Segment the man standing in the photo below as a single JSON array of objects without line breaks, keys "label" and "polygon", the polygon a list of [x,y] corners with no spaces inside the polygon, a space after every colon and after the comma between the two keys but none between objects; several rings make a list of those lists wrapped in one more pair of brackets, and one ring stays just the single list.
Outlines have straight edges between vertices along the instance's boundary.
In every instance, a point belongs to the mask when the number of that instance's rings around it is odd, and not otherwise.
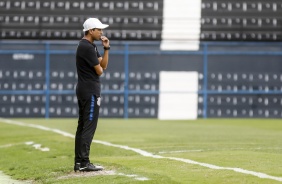
[{"label": "man standing", "polygon": [[[102,170],[103,167],[94,165],[89,161],[90,148],[94,135],[97,125],[99,114],[99,110],[101,101],[100,96],[100,81],[99,77],[107,67],[108,63],[110,46],[109,43],[109,39],[103,35],[102,29],[106,28],[110,25],[103,24],[96,18],[89,18],[84,22],[83,27],[84,37],[80,41],[77,48],[76,55],[76,65],[78,77],[78,82],[76,88],[76,94],[78,101],[79,113],[78,124],[75,139],[75,160],[74,171],[95,171]],[[98,51],[97,47],[94,43],[94,41],[101,40],[104,49],[103,58]]]}]

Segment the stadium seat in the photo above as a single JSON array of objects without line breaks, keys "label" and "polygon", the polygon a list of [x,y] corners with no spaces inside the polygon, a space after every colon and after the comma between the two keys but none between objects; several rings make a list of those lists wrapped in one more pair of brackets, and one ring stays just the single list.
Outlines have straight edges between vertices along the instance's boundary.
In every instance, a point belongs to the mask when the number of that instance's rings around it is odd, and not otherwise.
[{"label": "stadium seat", "polygon": [[[81,1],[72,1],[74,2],[70,2],[69,9],[69,11],[72,11],[70,12],[74,11],[83,10],[85,7],[83,1],[79,2]],[[89,8],[89,3],[88,6],[87,8]]]},{"label": "stadium seat", "polygon": [[54,8],[55,10],[59,10],[63,11],[69,8],[69,2],[60,1],[56,1],[54,4]]},{"label": "stadium seat", "polygon": [[48,1],[43,1],[45,2],[41,2],[40,6],[40,10],[44,10],[42,11],[47,10],[49,10],[47,11],[54,9],[52,2]]},{"label": "stadium seat", "polygon": [[98,10],[103,11],[110,11],[114,10],[114,3],[112,2],[101,2],[100,5],[100,9]]},{"label": "stadium seat", "polygon": [[242,5],[246,7],[245,8],[244,10],[250,12],[254,12],[261,11],[261,4],[257,2],[247,2]]},{"label": "stadium seat", "polygon": [[232,4],[229,2],[221,2],[223,3],[218,3],[216,7],[215,5],[213,6],[217,8],[215,9],[218,11],[226,11],[224,12],[232,11]]},{"label": "stadium seat", "polygon": [[127,8],[128,9],[132,11],[134,11],[143,10],[144,8],[143,2],[133,1],[132,1],[128,3]]},{"label": "stadium seat", "polygon": [[28,10],[33,11],[41,9],[40,8],[40,1],[32,0],[28,0],[30,1],[26,1],[25,4],[25,10]]},{"label": "stadium seat", "polygon": [[144,9],[148,11],[149,10],[158,11],[159,10],[159,6],[158,2],[146,2],[145,0],[143,7],[144,5]]},{"label": "stadium seat", "polygon": [[[95,2],[91,2],[93,1],[89,2],[85,2],[84,6],[85,10],[89,10],[87,9],[92,10],[95,8]],[[98,3],[98,2],[97,1],[97,3]]]},{"label": "stadium seat", "polygon": [[212,2],[208,1],[204,2],[202,2],[201,7],[201,9],[207,12],[212,11],[213,7],[213,6]]},{"label": "stadium seat", "polygon": [[267,12],[274,12],[275,3],[269,2],[263,2],[265,3],[261,3],[261,7],[262,11]]},{"label": "stadium seat", "polygon": [[20,10],[25,8],[25,1],[11,1],[10,3],[9,1],[10,7],[9,9],[12,9],[13,11],[18,10]]},{"label": "stadium seat", "polygon": [[7,3],[6,1],[0,1],[0,10],[2,10],[6,9]]}]

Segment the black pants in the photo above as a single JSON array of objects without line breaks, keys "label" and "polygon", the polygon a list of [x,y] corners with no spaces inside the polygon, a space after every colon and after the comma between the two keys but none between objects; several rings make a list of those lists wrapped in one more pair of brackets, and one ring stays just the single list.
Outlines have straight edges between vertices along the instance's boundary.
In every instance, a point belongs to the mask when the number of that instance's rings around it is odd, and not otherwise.
[{"label": "black pants", "polygon": [[100,102],[100,97],[96,97],[95,95],[92,95],[90,99],[84,100],[78,100],[79,112],[79,116],[77,129],[75,139],[75,163],[81,163],[81,165],[84,165],[90,162],[89,158],[90,148],[94,134],[96,130],[99,114]]}]

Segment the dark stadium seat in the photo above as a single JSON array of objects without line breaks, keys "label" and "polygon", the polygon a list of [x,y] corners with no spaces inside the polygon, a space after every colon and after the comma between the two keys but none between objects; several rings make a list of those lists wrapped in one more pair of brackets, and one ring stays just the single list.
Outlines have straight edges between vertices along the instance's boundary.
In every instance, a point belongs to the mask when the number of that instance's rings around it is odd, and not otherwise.
[{"label": "dark stadium seat", "polygon": [[161,38],[161,32],[159,31],[142,31],[141,34],[141,38],[139,39],[138,37],[139,41],[141,39],[142,40],[149,40],[153,39],[160,40]]},{"label": "dark stadium seat", "polygon": [[48,10],[49,11],[55,8],[52,6],[54,6],[52,2],[50,1],[42,1],[44,2],[40,2],[40,11],[44,11]]},{"label": "dark stadium seat", "polygon": [[232,11],[232,4],[229,2],[224,2],[217,4],[217,11]]},{"label": "dark stadium seat", "polygon": [[114,1],[114,10],[117,11],[121,11],[125,9],[124,2],[122,1]]},{"label": "dark stadium seat", "polygon": [[261,7],[262,11],[267,12],[274,12],[275,10],[275,3],[271,2],[263,2],[265,3],[261,3]]},{"label": "dark stadium seat", "polygon": [[145,10],[150,11],[154,10],[152,11],[158,11],[160,7],[158,2],[152,2],[144,1],[143,3],[145,4],[143,5]]},{"label": "dark stadium seat", "polygon": [[202,2],[201,7],[202,11],[204,11],[208,12],[213,11],[213,3],[209,1],[205,1],[207,2]]},{"label": "dark stadium seat", "polygon": [[243,7],[244,6],[240,3],[242,2],[237,2],[231,1],[232,7],[232,11],[237,12],[238,12],[242,11]]},{"label": "dark stadium seat", "polygon": [[40,9],[40,1],[32,0],[30,0],[26,2],[25,5],[25,9],[27,10],[31,10],[32,11]]},{"label": "dark stadium seat", "polygon": [[10,6],[9,8],[6,6],[7,9],[10,9],[14,11],[19,10],[23,10],[25,7],[25,1],[10,1],[12,2],[8,1]]},{"label": "dark stadium seat", "polygon": [[0,10],[2,10],[6,9],[7,3],[7,2],[2,0],[1,2],[0,0]]},{"label": "dark stadium seat", "polygon": [[55,1],[54,5],[54,9],[56,10],[60,10],[63,11],[69,8],[69,2],[59,1]]},{"label": "dark stadium seat", "polygon": [[247,2],[243,4],[244,7],[245,5],[245,7],[244,11],[253,12],[261,11],[260,8],[261,10],[260,6],[261,8],[261,4],[257,2]]},{"label": "dark stadium seat", "polygon": [[61,16],[58,16],[54,17],[54,23],[57,24],[67,24],[68,22],[68,17]]},{"label": "dark stadium seat", "polygon": [[276,11],[274,12],[281,12],[282,10],[282,3],[279,1],[275,3],[275,9]]},{"label": "dark stadium seat", "polygon": [[[70,11],[72,12],[73,11],[83,10],[85,7],[86,6],[81,6],[81,4],[84,4],[82,0],[82,2],[80,1],[72,1],[74,2],[70,1],[69,10]],[[90,7],[88,4],[88,9]]]},{"label": "dark stadium seat", "polygon": [[134,1],[130,1],[128,5],[127,4],[127,9],[132,10],[130,11],[139,10],[143,10],[144,8],[143,2]]},{"label": "dark stadium seat", "polygon": [[101,1],[99,10],[102,11],[113,11],[114,9],[114,3],[112,2],[102,2]]},{"label": "dark stadium seat", "polygon": [[85,10],[89,10],[87,9],[93,10],[95,7],[95,2],[91,2],[93,1],[89,2],[85,2],[84,6]]}]

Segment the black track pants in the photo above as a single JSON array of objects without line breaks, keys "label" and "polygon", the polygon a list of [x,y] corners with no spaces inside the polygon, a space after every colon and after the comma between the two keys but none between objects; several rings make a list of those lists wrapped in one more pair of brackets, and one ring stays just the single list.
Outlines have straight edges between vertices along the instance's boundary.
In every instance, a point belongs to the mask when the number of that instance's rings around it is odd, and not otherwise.
[{"label": "black track pants", "polygon": [[99,115],[100,101],[100,97],[96,97],[95,95],[92,95],[90,99],[84,100],[78,100],[79,112],[79,116],[77,129],[75,139],[75,163],[81,163],[81,165],[84,165],[90,162],[89,158],[90,148],[94,135],[97,125]]}]

